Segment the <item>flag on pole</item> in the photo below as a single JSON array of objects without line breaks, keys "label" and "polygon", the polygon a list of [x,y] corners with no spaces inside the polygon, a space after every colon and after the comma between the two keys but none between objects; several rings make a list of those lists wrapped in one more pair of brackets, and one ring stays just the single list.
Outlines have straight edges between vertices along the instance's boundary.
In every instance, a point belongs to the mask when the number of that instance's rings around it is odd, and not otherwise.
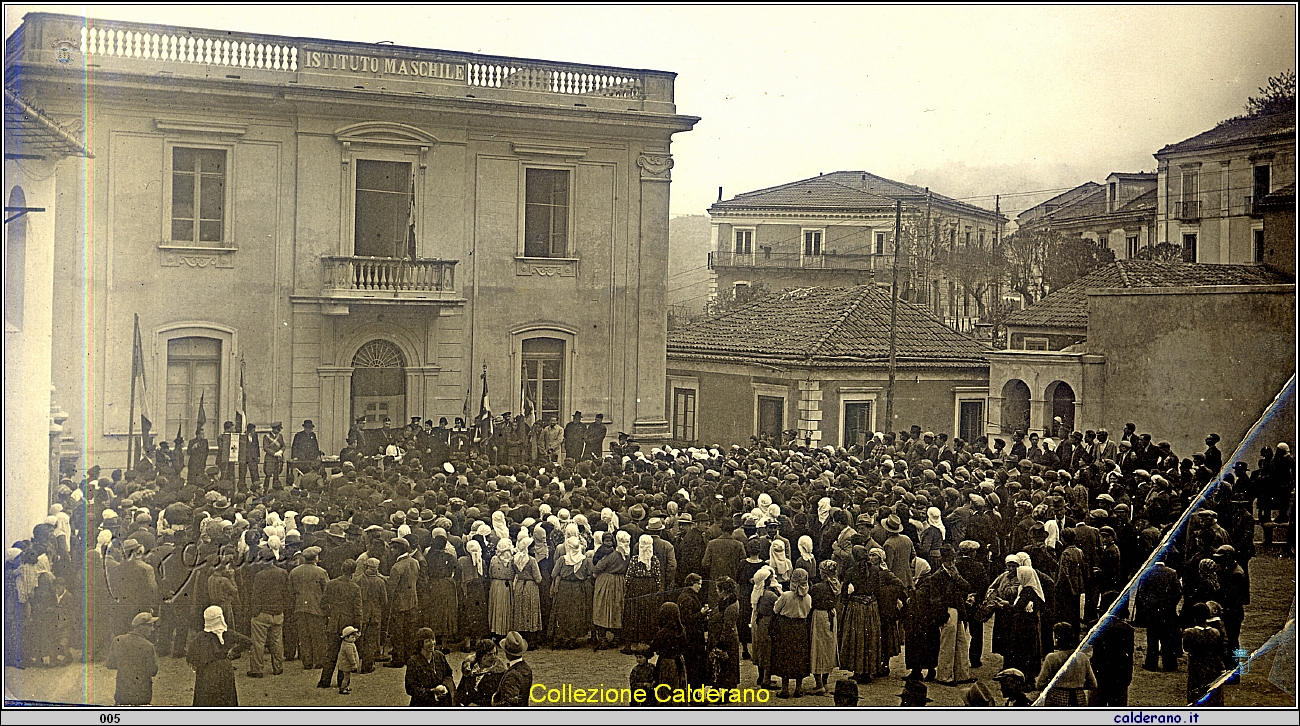
[{"label": "flag on pole", "polygon": [[492,435],[492,414],[490,406],[487,378],[487,365],[485,362],[481,376],[483,383],[480,410],[478,417],[481,438],[486,439]]},{"label": "flag on pole", "polygon": [[526,377],[523,382],[523,416],[526,423],[531,427],[535,422],[535,409],[533,401],[533,394],[532,387],[529,380]]},{"label": "flag on pole", "polygon": [[196,438],[198,434],[198,429],[202,428],[206,423],[207,420],[204,405],[205,392],[202,392],[196,421]]},{"label": "flag on pole", "polygon": [[[241,355],[240,362],[240,368],[238,388],[238,407],[236,411],[237,418],[241,421],[247,419],[247,400],[245,384],[245,361]],[[242,427],[238,430],[242,431]]]}]

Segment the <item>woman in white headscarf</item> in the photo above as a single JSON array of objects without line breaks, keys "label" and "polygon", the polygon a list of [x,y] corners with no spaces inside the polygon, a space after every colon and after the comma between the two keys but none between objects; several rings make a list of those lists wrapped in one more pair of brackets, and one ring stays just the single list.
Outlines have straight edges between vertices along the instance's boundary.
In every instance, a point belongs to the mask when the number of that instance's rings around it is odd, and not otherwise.
[{"label": "woman in white headscarf", "polygon": [[193,707],[234,707],[239,705],[232,663],[240,654],[252,644],[250,639],[237,632],[228,629],[222,609],[217,606],[210,606],[203,612],[204,626],[202,632],[192,633],[187,645],[187,661],[195,672]]},{"label": "woman in white headscarf", "polygon": [[489,628],[493,634],[501,636],[507,635],[512,629],[513,611],[511,586],[515,577],[513,561],[514,549],[509,538],[497,540],[495,554],[488,565],[490,582],[488,616]]},{"label": "woman in white headscarf", "polygon": [[592,622],[596,630],[594,650],[601,650],[613,643],[617,634],[623,627],[624,581],[631,556],[631,534],[618,529],[612,548],[606,539],[593,555],[592,573],[595,577]]},{"label": "woman in white headscarf", "polygon": [[774,607],[780,594],[780,587],[776,582],[776,575],[770,566],[759,570],[752,578],[753,588],[751,593],[752,613],[752,637],[751,660],[758,669],[757,685],[761,688],[769,688],[772,645],[770,627],[772,620],[775,615]]},{"label": "woman in white headscarf", "polygon": [[467,640],[464,647],[469,647],[488,635],[489,630],[488,617],[488,601],[491,580],[488,576],[488,563],[484,560],[481,543],[471,538],[465,545],[466,554],[458,559],[457,564],[459,577],[460,611],[462,634]]},{"label": "woman in white headscarf", "polygon": [[513,613],[512,618],[512,629],[524,636],[525,640],[537,641],[537,634],[542,631],[540,589],[542,578],[540,568],[535,558],[531,555],[530,550],[533,543],[531,538],[522,539],[512,561],[514,576],[511,589]]},{"label": "woman in white headscarf", "polygon": [[1022,564],[1016,570],[1017,595],[1010,608],[1010,646],[1004,660],[1004,667],[1015,667],[1025,673],[1036,672],[1040,669],[1043,651],[1042,647],[1040,618],[1046,613],[1044,591],[1032,566]]},{"label": "woman in white headscarf", "polygon": [[506,522],[504,511],[499,510],[492,513],[492,529],[493,537],[498,540],[504,540],[513,542],[509,527]]},{"label": "woman in white headscarf", "polygon": [[810,585],[816,583],[818,579],[818,565],[813,550],[813,542],[811,537],[807,535],[799,536],[797,541],[798,555],[797,559],[793,563],[796,569],[803,568],[807,574],[809,572]]},{"label": "woman in white headscarf", "polygon": [[588,635],[591,629],[590,602],[587,597],[585,584],[591,577],[592,564],[579,535],[575,534],[566,538],[560,554],[556,557],[552,575],[552,595],[551,624],[554,649],[574,649],[578,639]]},{"label": "woman in white headscarf", "polygon": [[113,635],[110,623],[115,602],[109,589],[109,578],[117,575],[110,575],[108,570],[117,568],[118,564],[107,554],[113,540],[112,530],[103,529],[97,534],[96,545],[89,554],[88,575],[90,580],[91,612],[91,621],[96,627],[90,629],[90,652],[86,658],[93,660],[101,660],[107,656]]},{"label": "woman in white headscarf", "polygon": [[786,551],[784,542],[778,539],[772,542],[768,562],[776,581],[783,586],[788,583],[794,567]]},{"label": "woman in white headscarf", "polygon": [[643,534],[638,540],[636,550],[631,555],[625,575],[623,617],[623,640],[626,646],[638,643],[649,644],[657,632],[656,619],[665,586],[662,566],[659,559],[654,553],[653,540],[649,534]]},{"label": "woman in white headscarf", "polygon": [[926,516],[924,522],[919,522],[916,552],[927,560],[932,569],[939,567],[939,550],[946,538],[946,529],[942,522],[941,511],[936,507],[929,507],[926,511]]}]

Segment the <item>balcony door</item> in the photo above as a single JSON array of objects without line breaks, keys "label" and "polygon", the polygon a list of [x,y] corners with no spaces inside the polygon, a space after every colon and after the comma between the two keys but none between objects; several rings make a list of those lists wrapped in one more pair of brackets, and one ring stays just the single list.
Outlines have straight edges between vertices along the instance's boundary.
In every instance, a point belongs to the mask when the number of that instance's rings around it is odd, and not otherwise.
[{"label": "balcony door", "polygon": [[377,257],[414,259],[416,255],[416,203],[415,180],[410,162],[357,159],[356,164],[356,176],[354,234],[354,255],[361,257]]}]

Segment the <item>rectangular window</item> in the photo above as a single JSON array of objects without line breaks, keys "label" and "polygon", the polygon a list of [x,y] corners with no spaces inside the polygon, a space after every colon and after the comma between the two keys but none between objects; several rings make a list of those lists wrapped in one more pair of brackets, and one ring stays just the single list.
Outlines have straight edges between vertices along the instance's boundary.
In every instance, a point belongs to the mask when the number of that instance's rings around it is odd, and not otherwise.
[{"label": "rectangular window", "polygon": [[957,306],[956,287],[955,282],[949,280],[948,287],[948,317],[956,317],[957,313]]},{"label": "rectangular window", "polygon": [[981,247],[985,244],[985,230],[980,229],[978,235],[978,240]]},{"label": "rectangular window", "polygon": [[542,169],[526,169],[525,211],[525,234],[524,255],[528,257],[567,257],[569,253],[570,172],[566,170]]},{"label": "rectangular window", "polygon": [[872,436],[872,401],[862,402],[845,403],[843,446],[847,448],[856,445],[864,445],[867,439]]},{"label": "rectangular window", "polygon": [[971,232],[969,228],[965,231],[964,240],[964,245],[969,247],[971,240]]},{"label": "rectangular window", "polygon": [[1271,170],[1269,165],[1258,165],[1253,168],[1252,203],[1257,206],[1270,192],[1271,176]]},{"label": "rectangular window", "polygon": [[803,255],[807,257],[823,255],[823,232],[820,230],[805,230],[803,233],[804,242],[803,251]]},{"label": "rectangular window", "polygon": [[874,236],[875,239],[874,244],[874,253],[877,255],[883,255],[885,250],[886,238],[886,232],[876,232]]},{"label": "rectangular window", "polygon": [[415,215],[416,197],[412,163],[361,159],[356,161],[356,182],[354,232],[354,255],[362,257],[415,258]]},{"label": "rectangular window", "polygon": [[189,246],[222,246],[227,238],[225,233],[226,183],[226,150],[173,147],[172,156],[171,243]]},{"label": "rectangular window", "polygon": [[959,402],[959,425],[958,436],[967,442],[972,442],[982,434],[985,427],[984,420],[984,413],[985,405],[984,401],[974,400],[964,400]]},{"label": "rectangular window", "polygon": [[187,440],[193,436],[201,400],[206,419],[205,434],[212,441],[220,431],[221,414],[220,407],[220,388],[221,340],[196,336],[169,340],[167,346],[167,366],[165,432],[168,437],[179,428]]},{"label": "rectangular window", "polygon": [[1023,341],[1023,349],[1030,351],[1045,351],[1049,350],[1048,338],[1030,338],[1026,337]]},{"label": "rectangular window", "polygon": [[754,230],[746,229],[735,229],[734,253],[738,255],[747,255],[752,254],[752,247]]},{"label": "rectangular window", "polygon": [[673,420],[673,438],[677,441],[693,441],[697,440],[696,425],[696,399],[697,393],[694,389],[674,387]]},{"label": "rectangular window", "polygon": [[1260,263],[1264,262],[1264,250],[1265,246],[1264,241],[1264,229],[1252,230],[1253,242],[1253,262]]},{"label": "rectangular window", "polygon": [[1109,240],[1110,236],[1109,233],[1099,233],[1097,242],[1100,247],[1107,248],[1109,247]]},{"label": "rectangular window", "polygon": [[1197,261],[1197,234],[1193,233],[1183,233],[1182,254],[1182,261],[1193,263]]},{"label": "rectangular window", "polygon": [[519,413],[522,414],[531,407],[536,421],[540,421],[549,416],[559,422],[563,396],[565,341],[553,338],[532,338],[522,341],[522,372],[523,400]]},{"label": "rectangular window", "polygon": [[1135,258],[1139,250],[1139,235],[1128,235],[1126,238],[1126,258],[1131,259]]},{"label": "rectangular window", "polygon": [[760,436],[765,435],[774,442],[781,442],[784,429],[785,398],[780,397],[759,395],[758,400],[758,432]]}]

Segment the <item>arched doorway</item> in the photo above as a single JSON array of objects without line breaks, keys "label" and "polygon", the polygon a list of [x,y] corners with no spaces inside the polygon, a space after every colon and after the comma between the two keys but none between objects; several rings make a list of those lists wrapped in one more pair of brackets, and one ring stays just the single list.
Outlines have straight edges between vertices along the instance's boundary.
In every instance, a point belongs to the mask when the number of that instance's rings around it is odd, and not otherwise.
[{"label": "arched doorway", "polygon": [[1004,434],[1009,434],[1015,431],[1028,432],[1030,417],[1030,391],[1026,383],[1018,379],[1012,379],[1005,384],[1002,390],[1001,419],[1000,431]]},{"label": "arched doorway", "polygon": [[398,346],[388,340],[376,339],[363,344],[358,350],[352,361],[351,395],[352,421],[364,417],[361,427],[368,430],[383,428],[387,420],[395,430],[405,425],[406,378],[405,372],[406,360]]},{"label": "arched doorway", "polygon": [[1063,381],[1056,381],[1048,386],[1045,398],[1051,402],[1051,421],[1048,426],[1054,425],[1054,420],[1059,417],[1061,419],[1060,432],[1053,430],[1052,436],[1068,436],[1070,432],[1074,431],[1075,394],[1071,386]]}]

